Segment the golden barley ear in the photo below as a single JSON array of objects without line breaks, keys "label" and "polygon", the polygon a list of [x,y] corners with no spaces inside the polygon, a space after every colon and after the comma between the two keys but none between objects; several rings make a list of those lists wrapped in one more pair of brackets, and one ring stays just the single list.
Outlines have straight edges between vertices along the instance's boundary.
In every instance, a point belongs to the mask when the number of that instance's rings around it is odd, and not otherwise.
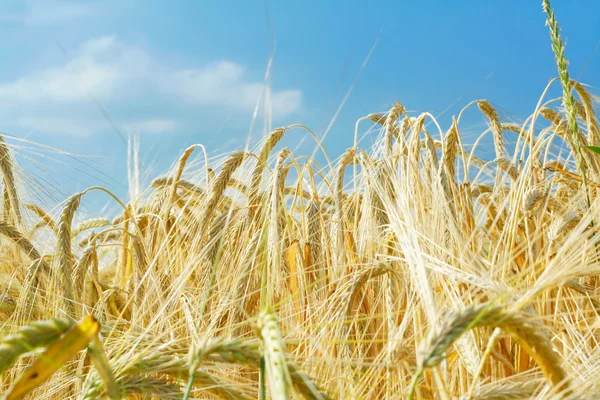
[{"label": "golden barley ear", "polygon": [[2,172],[4,188],[4,209],[6,222],[19,226],[22,221],[19,198],[17,192],[15,178],[13,170],[13,163],[8,146],[5,141],[3,136],[0,134],[0,171]]},{"label": "golden barley ear", "polygon": [[496,154],[496,158],[500,159],[504,159],[507,157],[507,153],[503,143],[503,128],[496,110],[488,101],[484,100],[478,100],[477,104],[481,111],[488,119],[490,123],[492,130],[493,136],[493,140]]},{"label": "golden barley ear", "polygon": [[252,217],[256,212],[255,208],[258,204],[260,184],[262,178],[262,174],[267,164],[267,162],[272,151],[277,144],[283,137],[286,131],[282,128],[278,128],[269,135],[259,153],[256,165],[251,175],[251,181],[249,191],[251,209],[250,210]]},{"label": "golden barley ear", "polygon": [[223,195],[232,175],[247,157],[248,153],[243,151],[241,151],[233,154],[226,160],[224,166],[211,184],[210,191],[203,211],[200,217],[200,227],[199,232],[206,232],[212,221],[212,217],[219,201]]},{"label": "golden barley ear", "polygon": [[403,136],[397,134],[398,131],[395,125],[400,116],[406,111],[404,107],[400,102],[396,102],[389,112],[384,122],[385,134],[385,145],[386,157],[391,158],[393,155],[393,137],[396,136],[400,144],[401,154],[403,154],[405,149],[405,141]]},{"label": "golden barley ear", "polygon": [[410,385],[408,394],[409,398],[413,397],[416,385],[418,380],[426,369],[436,366],[444,359],[444,355],[450,347],[460,336],[473,329],[484,326],[498,327],[510,333],[524,347],[531,358],[535,360],[548,380],[564,394],[570,394],[568,376],[561,364],[561,360],[548,339],[541,331],[540,327],[533,324],[527,319],[532,316],[525,316],[507,310],[503,307],[490,304],[482,304],[467,308],[450,316],[439,331],[430,335],[424,347],[421,361]]},{"label": "golden barley ear", "polygon": [[111,221],[107,218],[93,218],[83,222],[78,225],[72,230],[71,235],[73,238],[88,230],[98,228],[102,228],[111,225]]},{"label": "golden barley ear", "polygon": [[36,205],[32,204],[23,204],[23,207],[31,211],[40,217],[42,219],[32,228],[32,232],[41,227],[46,226],[56,233],[56,224],[53,218],[48,214],[40,207]]},{"label": "golden barley ear", "polygon": [[75,311],[73,281],[73,258],[71,240],[72,242],[72,223],[75,213],[79,206],[81,199],[85,192],[81,192],[70,197],[65,203],[59,220],[57,249],[56,253],[58,265],[62,272],[62,276],[65,304],[67,313],[71,318],[75,319],[76,315]]},{"label": "golden barley ear", "polygon": [[14,226],[5,222],[0,222],[0,234],[9,239],[14,243],[32,260],[36,260],[41,258],[41,255],[31,242]]}]

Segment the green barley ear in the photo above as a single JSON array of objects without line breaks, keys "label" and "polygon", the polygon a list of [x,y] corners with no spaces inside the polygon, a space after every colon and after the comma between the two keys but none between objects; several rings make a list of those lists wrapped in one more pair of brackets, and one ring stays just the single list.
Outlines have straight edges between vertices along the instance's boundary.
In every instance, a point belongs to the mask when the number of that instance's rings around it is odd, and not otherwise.
[{"label": "green barley ear", "polygon": [[72,325],[71,322],[58,319],[54,319],[46,321],[39,321],[23,327],[16,333],[0,339],[0,374],[4,372],[18,357],[39,347],[44,347],[60,338]]},{"label": "green barley ear", "polygon": [[578,167],[581,172],[585,189],[587,194],[588,208],[590,205],[589,191],[587,185],[586,170],[579,138],[579,128],[577,122],[577,110],[574,97],[572,93],[570,76],[568,70],[568,62],[565,56],[565,47],[560,32],[560,28],[550,4],[550,0],[543,0],[542,6],[544,11],[548,17],[546,24],[549,28],[550,37],[552,42],[552,49],[554,54],[563,93],[563,105],[565,109],[568,124],[571,131],[573,143],[577,150],[577,161]]},{"label": "green barley ear", "polygon": [[[551,8],[549,0],[543,0],[542,7],[548,18],[546,23],[549,28],[550,36],[552,43],[552,48],[555,58],[561,83],[563,94],[563,105],[565,109],[567,120],[572,136],[572,142],[575,148],[577,165],[581,173],[583,187],[586,195],[587,208],[591,209],[591,199],[587,179],[585,161],[581,144],[579,140],[579,130],[577,122],[577,110],[575,101],[571,87],[571,82],[568,71],[568,62],[565,56],[565,49],[560,32],[560,28],[556,20],[554,12]],[[595,227],[594,219],[591,219],[590,227]],[[595,151],[587,146],[582,146],[591,151]],[[598,248],[596,244],[596,252]]]},{"label": "green barley ear", "polygon": [[276,315],[269,311],[264,311],[259,314],[257,324],[258,332],[263,341],[263,347],[266,373],[272,399],[279,400],[285,400],[289,399],[292,392],[292,381],[286,360],[284,344]]},{"label": "green barley ear", "polygon": [[117,400],[121,399],[120,387],[117,382],[108,360],[104,346],[97,334],[90,343],[89,352],[92,361],[105,386],[108,397],[112,400]]},{"label": "green barley ear", "polygon": [[560,28],[556,20],[554,12],[551,8],[549,0],[543,0],[542,8],[548,17],[546,24],[549,28],[552,47],[556,62],[563,92],[563,101],[569,125],[574,135],[578,133],[577,114],[574,98],[571,89],[570,79],[567,66],[569,66],[565,56],[565,49],[560,32]]}]

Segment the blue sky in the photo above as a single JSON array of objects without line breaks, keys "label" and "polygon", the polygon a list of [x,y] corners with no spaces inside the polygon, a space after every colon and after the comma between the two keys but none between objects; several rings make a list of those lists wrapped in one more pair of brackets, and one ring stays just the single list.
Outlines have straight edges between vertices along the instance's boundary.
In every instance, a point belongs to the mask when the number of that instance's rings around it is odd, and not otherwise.
[{"label": "blue sky", "polygon": [[[126,148],[110,122],[124,135],[139,131],[144,165],[153,177],[165,171],[186,147],[197,142],[206,145],[210,154],[219,154],[245,145],[254,107],[261,91],[270,52],[276,43],[271,76],[274,126],[303,123],[322,136],[349,89],[354,87],[324,143],[334,158],[351,145],[355,121],[368,113],[387,110],[397,99],[416,115],[426,110],[436,115],[453,106],[439,118],[446,130],[450,118],[471,100],[484,98],[501,108],[503,117],[519,120],[530,114],[547,82],[557,75],[540,1],[177,1],[100,1],[25,0],[0,3],[0,44],[3,54],[0,70],[0,131],[76,154],[87,164],[67,158],[68,167],[53,166],[63,174],[58,180],[68,193],[100,182],[125,195],[126,179]],[[572,76],[595,86],[600,80],[600,51],[594,52],[600,40],[600,1],[554,0],[553,4],[566,41]],[[19,148],[19,155],[38,161],[40,169],[52,169],[30,149]],[[474,118],[473,126],[464,129],[475,133],[485,122]],[[263,120],[259,118],[253,137],[261,136]],[[292,135],[286,144],[294,146],[303,138]],[[376,42],[375,49],[361,73],[361,67]]]}]

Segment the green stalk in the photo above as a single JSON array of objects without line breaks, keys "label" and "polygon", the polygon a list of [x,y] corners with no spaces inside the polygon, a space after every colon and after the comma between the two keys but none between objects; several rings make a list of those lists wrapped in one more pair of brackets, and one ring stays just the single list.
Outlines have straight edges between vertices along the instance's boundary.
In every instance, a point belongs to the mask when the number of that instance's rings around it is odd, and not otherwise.
[{"label": "green stalk", "polygon": [[266,400],[266,383],[265,378],[266,374],[265,367],[265,358],[263,355],[260,359],[259,378],[259,400]]},{"label": "green stalk", "polygon": [[190,396],[193,389],[193,386],[198,365],[198,361],[194,361],[191,365],[189,371],[189,376],[184,395],[182,399],[183,400],[188,400]]}]

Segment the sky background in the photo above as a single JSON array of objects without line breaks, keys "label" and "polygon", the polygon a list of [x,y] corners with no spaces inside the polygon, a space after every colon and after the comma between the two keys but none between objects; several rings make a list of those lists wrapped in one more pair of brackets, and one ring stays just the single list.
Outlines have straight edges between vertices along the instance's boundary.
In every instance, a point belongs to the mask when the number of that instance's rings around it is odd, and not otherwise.
[{"label": "sky background", "polygon": [[[165,172],[189,144],[203,143],[211,156],[245,147],[255,106],[261,92],[270,55],[275,48],[271,73],[273,127],[302,122],[322,137],[345,97],[351,92],[323,142],[333,158],[352,145],[355,121],[368,113],[386,111],[397,99],[415,116],[424,111],[439,115],[443,130],[448,129],[450,117],[472,100],[485,98],[498,107],[507,120],[521,121],[532,112],[545,86],[557,74],[540,1],[307,1],[61,1],[24,0],[0,2],[0,130],[10,136],[22,165],[44,182],[50,182],[59,189],[56,197],[100,183],[125,196],[127,184],[127,148],[121,136],[139,133],[144,171],[151,178]],[[561,26],[572,76],[595,87],[600,81],[600,1],[556,0],[552,2]],[[485,120],[474,116],[463,129],[467,135],[484,131]],[[24,139],[72,153],[74,157],[49,153],[19,140]],[[259,115],[252,136],[254,142],[263,135],[263,117]],[[297,146],[305,136],[296,130],[286,140],[286,145]],[[300,150],[311,153],[314,143],[307,140]],[[365,122],[363,133],[371,126]]]}]

